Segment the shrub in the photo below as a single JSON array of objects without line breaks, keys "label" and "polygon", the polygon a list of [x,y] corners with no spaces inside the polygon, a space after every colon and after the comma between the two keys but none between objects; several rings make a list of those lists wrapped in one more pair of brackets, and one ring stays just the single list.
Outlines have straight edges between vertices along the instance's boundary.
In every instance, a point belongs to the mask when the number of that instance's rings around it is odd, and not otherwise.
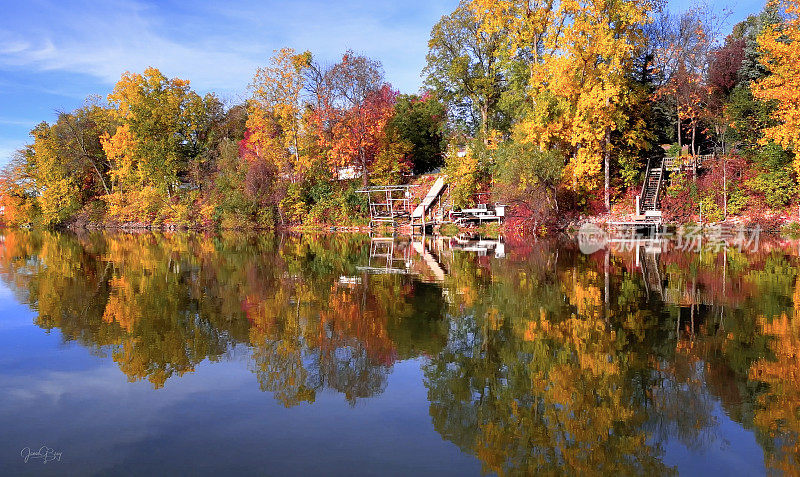
[{"label": "shrub", "polygon": [[687,180],[686,174],[678,172],[673,175],[665,191],[665,195],[661,201],[664,218],[669,221],[684,222],[690,220],[692,216],[698,213],[698,195],[697,186],[694,181]]},{"label": "shrub", "polygon": [[781,230],[781,234],[789,238],[794,239],[800,238],[800,223],[796,222],[792,222],[783,226]]},{"label": "shrub", "polygon": [[704,222],[717,222],[724,219],[724,211],[721,209],[712,196],[705,196],[700,201],[699,207],[702,214],[702,218]]},{"label": "shrub", "polygon": [[798,189],[790,155],[773,142],[757,149],[753,157],[754,162],[758,165],[756,175],[747,182],[747,186],[763,196],[764,202],[768,207],[780,209],[789,204],[797,195]]},{"label": "shrub", "polygon": [[746,194],[740,189],[735,189],[728,192],[728,204],[727,211],[729,215],[738,215],[747,207],[748,203],[748,198]]},{"label": "shrub", "polygon": [[441,235],[450,237],[455,236],[459,234],[460,230],[458,226],[454,224],[443,224],[439,231]]},{"label": "shrub", "polygon": [[748,181],[747,185],[755,191],[763,195],[765,204],[773,208],[783,208],[794,199],[797,194],[797,186],[790,168],[785,167],[777,170],[763,171]]}]

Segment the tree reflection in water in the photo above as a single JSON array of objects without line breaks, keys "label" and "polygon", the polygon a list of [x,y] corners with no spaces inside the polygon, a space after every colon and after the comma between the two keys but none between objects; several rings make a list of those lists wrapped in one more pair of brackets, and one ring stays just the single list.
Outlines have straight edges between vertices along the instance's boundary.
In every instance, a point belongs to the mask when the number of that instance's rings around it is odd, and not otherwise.
[{"label": "tree reflection in water", "polygon": [[[645,272],[637,250],[611,250],[584,257],[571,244],[537,243],[506,244],[504,259],[476,255],[442,243],[411,246],[406,238],[390,249],[414,274],[376,274],[367,236],[313,236],[157,234],[59,233],[4,229],[0,257],[0,274],[19,300],[37,311],[36,325],[112,359],[131,382],[146,379],[156,388],[194,369],[200,362],[226,359],[237,344],[249,348],[249,366],[262,389],[286,406],[313,403],[322,390],[338,391],[350,404],[383,393],[397,360],[421,359],[433,426],[445,438],[481,460],[485,471],[503,474],[674,473],[663,461],[665,444],[674,439],[695,452],[726,445],[720,434],[718,407],[743,428],[754,430],[770,470],[796,473],[800,451],[800,279],[796,247],[769,246],[749,256],[729,249],[688,253],[668,249],[652,260],[656,269]],[[421,270],[437,261],[431,273]]]}]

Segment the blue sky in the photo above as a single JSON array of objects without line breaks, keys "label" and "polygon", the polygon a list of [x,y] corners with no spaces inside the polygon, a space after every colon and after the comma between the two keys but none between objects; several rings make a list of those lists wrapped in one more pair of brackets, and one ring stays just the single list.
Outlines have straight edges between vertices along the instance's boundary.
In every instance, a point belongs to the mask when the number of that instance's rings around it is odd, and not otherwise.
[{"label": "blue sky", "polygon": [[[200,93],[213,91],[227,101],[237,102],[245,97],[247,85],[257,67],[264,64],[275,49],[287,46],[300,50],[311,50],[319,60],[333,62],[348,48],[380,60],[383,64],[388,81],[403,92],[415,92],[421,84],[420,73],[424,65],[430,29],[439,18],[456,7],[458,0],[348,0],[242,1],[112,0],[0,0],[0,116],[0,165],[5,163],[14,151],[30,141],[28,131],[40,121],[52,121],[57,110],[71,110],[80,106],[88,95],[106,96],[122,73],[128,70],[140,72],[147,66],[156,66],[167,75],[191,80],[192,87]],[[765,2],[758,0],[739,0],[725,3],[732,12],[727,23],[732,24],[761,9]],[[690,5],[687,0],[670,0],[670,9],[679,10]]]}]

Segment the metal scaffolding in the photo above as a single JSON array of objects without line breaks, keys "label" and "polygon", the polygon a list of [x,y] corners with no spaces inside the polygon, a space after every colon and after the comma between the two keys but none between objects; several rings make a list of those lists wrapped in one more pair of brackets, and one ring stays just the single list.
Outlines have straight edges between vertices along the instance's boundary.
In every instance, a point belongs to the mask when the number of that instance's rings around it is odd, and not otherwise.
[{"label": "metal scaffolding", "polygon": [[410,189],[417,185],[390,185],[386,186],[375,186],[367,187],[355,192],[362,193],[367,194],[370,214],[370,227],[374,227],[376,224],[381,223],[389,224],[394,227],[399,220],[404,220],[409,218],[411,214],[410,202],[411,196]]}]

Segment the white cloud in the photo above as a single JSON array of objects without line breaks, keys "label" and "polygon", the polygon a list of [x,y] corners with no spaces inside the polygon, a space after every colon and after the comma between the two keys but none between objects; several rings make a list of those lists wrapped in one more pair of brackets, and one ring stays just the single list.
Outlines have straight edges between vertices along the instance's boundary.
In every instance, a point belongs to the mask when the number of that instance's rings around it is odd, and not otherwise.
[{"label": "white cloud", "polygon": [[26,50],[30,47],[29,43],[22,41],[11,41],[3,45],[0,45],[0,54],[7,54],[11,55],[24,52]]},{"label": "white cloud", "polygon": [[0,38],[6,45],[0,52],[0,67],[30,67],[45,71],[62,71],[88,74],[110,84],[114,83],[124,71],[141,71],[148,66],[157,66],[170,75],[186,77],[202,89],[243,83],[242,79],[250,76],[255,67],[255,62],[240,55],[232,45],[217,41],[212,44],[203,40],[183,43],[173,40],[158,32],[158,21],[136,3],[127,0],[101,6],[58,3],[47,5],[50,16],[57,19],[57,28],[39,26],[1,34]]},{"label": "white cloud", "polygon": [[16,126],[31,127],[31,128],[37,124],[37,121],[29,119],[20,119],[0,117],[0,125],[7,125]]},{"label": "white cloud", "polygon": [[124,71],[142,72],[148,66],[156,66],[166,75],[190,80],[193,88],[202,93],[213,91],[229,103],[241,102],[247,96],[247,87],[257,67],[265,64],[275,49],[286,47],[311,51],[322,63],[335,62],[347,48],[383,62],[387,80],[403,92],[414,92],[421,84],[420,72],[424,66],[430,29],[439,18],[456,7],[458,0],[344,0],[333,2],[322,0],[271,1],[249,0],[178,2],[147,2],[143,0],[110,0],[102,2],[91,0],[28,0],[16,3],[0,17],[0,124],[0,166],[6,163],[15,151],[28,141],[28,132],[37,122],[26,121],[33,112],[42,120],[52,119],[52,108],[71,109],[90,94],[106,95]]},{"label": "white cloud", "polygon": [[190,79],[194,87],[200,90],[240,91],[245,89],[257,66],[264,63],[274,49],[286,46],[310,50],[323,59],[335,60],[347,47],[383,60],[389,80],[404,89],[415,89],[420,84],[419,73],[423,65],[429,29],[439,16],[455,6],[455,1],[422,2],[417,6],[399,5],[393,2],[337,3],[296,2],[281,5],[247,4],[193,4],[191,10],[159,11],[130,0],[120,0],[99,5],[95,2],[56,2],[29,7],[48,12],[38,23],[0,32],[0,67],[31,67],[43,71],[60,71],[88,74],[112,85],[124,71],[141,71],[148,66],[158,66],[165,74]]}]

